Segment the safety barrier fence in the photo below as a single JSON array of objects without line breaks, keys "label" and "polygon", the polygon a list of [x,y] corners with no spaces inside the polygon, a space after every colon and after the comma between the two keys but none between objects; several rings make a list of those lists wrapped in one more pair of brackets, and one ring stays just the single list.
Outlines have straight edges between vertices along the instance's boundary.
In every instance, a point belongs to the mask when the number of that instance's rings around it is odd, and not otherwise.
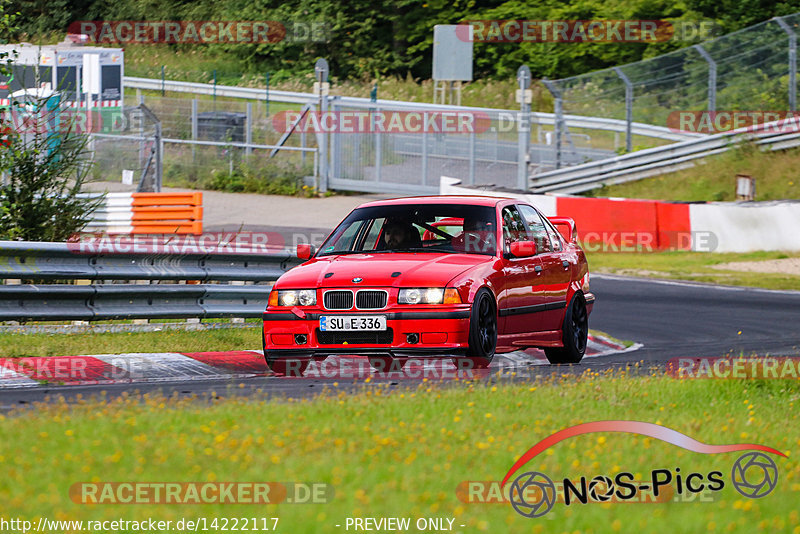
[{"label": "safety barrier fence", "polygon": [[0,242],[0,280],[7,282],[0,286],[0,321],[49,321],[180,318],[259,317],[265,308],[272,281],[300,261],[287,251],[277,250],[273,252],[164,254],[81,251],[79,244],[69,243]]}]

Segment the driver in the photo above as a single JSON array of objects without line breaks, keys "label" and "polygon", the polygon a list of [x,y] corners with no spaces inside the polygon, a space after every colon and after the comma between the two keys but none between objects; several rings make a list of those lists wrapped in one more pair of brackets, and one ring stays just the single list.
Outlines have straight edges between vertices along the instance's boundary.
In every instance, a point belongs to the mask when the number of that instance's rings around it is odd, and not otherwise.
[{"label": "driver", "polygon": [[404,220],[392,219],[388,219],[384,225],[383,230],[383,238],[387,249],[399,249],[412,248],[420,245],[419,233],[414,228],[412,224]]}]

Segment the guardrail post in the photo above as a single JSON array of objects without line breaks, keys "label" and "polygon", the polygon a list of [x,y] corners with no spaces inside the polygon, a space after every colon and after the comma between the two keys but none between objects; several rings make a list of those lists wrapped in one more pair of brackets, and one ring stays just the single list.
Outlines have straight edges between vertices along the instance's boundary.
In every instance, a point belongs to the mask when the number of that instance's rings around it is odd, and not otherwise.
[{"label": "guardrail post", "polygon": [[562,157],[561,150],[562,129],[563,121],[563,98],[561,92],[552,81],[545,77],[541,80],[545,86],[554,98],[554,111],[555,115],[554,122],[555,146],[555,168],[560,170]]},{"label": "guardrail post", "polygon": [[797,36],[793,29],[784,21],[782,17],[775,17],[776,21],[787,34],[789,38],[789,86],[788,91],[789,105],[792,112],[796,112],[796,87],[797,65]]},{"label": "guardrail post", "polygon": [[614,67],[613,70],[625,85],[625,97],[626,119],[626,152],[632,152],[632,126],[633,86],[630,80],[619,67]]},{"label": "guardrail post", "polygon": [[704,59],[705,59],[709,66],[708,93],[708,111],[713,112],[716,110],[716,100],[717,78],[717,64],[706,50],[704,50],[700,44],[692,45]]},{"label": "guardrail post", "polygon": [[[245,321],[244,317],[232,317],[231,319],[231,323],[236,324],[243,324]],[[242,281],[232,281],[231,280],[230,285],[235,286],[244,286],[246,282]]]}]

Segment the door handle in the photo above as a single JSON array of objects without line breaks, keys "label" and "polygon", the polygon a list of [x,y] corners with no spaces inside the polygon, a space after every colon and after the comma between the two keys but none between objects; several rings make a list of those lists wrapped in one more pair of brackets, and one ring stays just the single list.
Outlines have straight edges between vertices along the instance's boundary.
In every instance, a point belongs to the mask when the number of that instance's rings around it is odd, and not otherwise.
[{"label": "door handle", "polygon": [[543,269],[541,265],[535,265],[534,269],[537,274],[539,274],[541,273]]}]

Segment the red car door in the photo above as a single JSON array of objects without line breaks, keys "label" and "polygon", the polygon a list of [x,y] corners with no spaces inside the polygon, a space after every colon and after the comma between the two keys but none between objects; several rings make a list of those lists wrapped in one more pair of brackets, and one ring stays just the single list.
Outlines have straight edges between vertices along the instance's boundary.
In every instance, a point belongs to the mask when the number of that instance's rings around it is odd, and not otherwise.
[{"label": "red car door", "polygon": [[540,276],[530,277],[534,292],[541,294],[541,300],[545,305],[543,310],[540,314],[539,321],[543,330],[559,330],[562,326],[563,313],[566,306],[566,297],[571,277],[571,265],[559,236],[552,233],[539,212],[529,205],[519,205],[519,209],[526,223],[528,232],[537,244],[537,256],[541,261],[543,272]]},{"label": "red car door", "polygon": [[530,237],[518,209],[514,206],[509,206],[502,209],[503,253],[503,287],[501,300],[498,304],[498,311],[503,334],[524,334],[544,329],[538,319],[546,304],[544,294],[535,291],[536,285],[532,282],[542,277],[544,270],[539,255],[521,258],[509,257],[507,253],[510,243],[517,241],[529,241]]}]

